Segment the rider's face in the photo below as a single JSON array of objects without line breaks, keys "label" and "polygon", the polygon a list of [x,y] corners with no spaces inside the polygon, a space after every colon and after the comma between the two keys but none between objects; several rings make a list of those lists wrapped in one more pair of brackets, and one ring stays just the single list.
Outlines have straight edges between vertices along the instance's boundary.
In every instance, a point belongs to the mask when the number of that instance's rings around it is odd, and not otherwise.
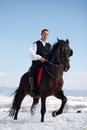
[{"label": "rider's face", "polygon": [[42,40],[45,41],[47,40],[49,33],[48,31],[44,31],[41,35]]}]

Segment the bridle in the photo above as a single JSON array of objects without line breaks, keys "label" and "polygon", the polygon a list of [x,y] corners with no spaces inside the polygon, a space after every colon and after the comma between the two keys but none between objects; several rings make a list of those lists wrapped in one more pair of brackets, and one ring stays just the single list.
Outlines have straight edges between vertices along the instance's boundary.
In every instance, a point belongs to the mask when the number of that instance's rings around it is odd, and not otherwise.
[{"label": "bridle", "polygon": [[[56,64],[52,63],[49,59],[46,63],[53,67],[57,69],[61,66],[59,65],[63,65],[60,63],[60,60],[58,56],[57,59],[59,60],[59,64]],[[48,69],[46,65],[44,65],[44,67],[46,71],[49,75],[51,77],[57,81],[58,81],[58,77],[57,79]],[[59,47],[57,52],[59,57],[60,51],[60,48]]]},{"label": "bridle", "polygon": [[[46,71],[49,75],[51,77],[57,81],[60,79],[61,76],[59,76],[59,78],[56,78],[48,69],[46,65],[44,65],[44,67]],[[61,62],[59,64],[55,64],[48,60],[46,63],[47,63],[51,66],[57,69],[61,66],[63,66]],[[60,48],[58,48],[58,56],[60,55]],[[62,61],[60,59],[57,60]],[[60,57],[58,57],[58,58],[59,58]],[[65,58],[66,58],[66,57],[65,56]]]}]

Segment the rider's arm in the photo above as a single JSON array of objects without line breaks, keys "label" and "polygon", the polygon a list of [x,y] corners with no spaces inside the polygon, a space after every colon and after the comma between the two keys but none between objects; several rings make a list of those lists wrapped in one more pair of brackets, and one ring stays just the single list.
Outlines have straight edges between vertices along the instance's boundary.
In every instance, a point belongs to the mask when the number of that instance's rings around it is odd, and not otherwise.
[{"label": "rider's arm", "polygon": [[36,55],[37,50],[37,46],[35,42],[31,47],[30,50],[30,56],[32,60],[37,61],[35,60],[40,60],[41,58],[41,56],[37,54]]}]

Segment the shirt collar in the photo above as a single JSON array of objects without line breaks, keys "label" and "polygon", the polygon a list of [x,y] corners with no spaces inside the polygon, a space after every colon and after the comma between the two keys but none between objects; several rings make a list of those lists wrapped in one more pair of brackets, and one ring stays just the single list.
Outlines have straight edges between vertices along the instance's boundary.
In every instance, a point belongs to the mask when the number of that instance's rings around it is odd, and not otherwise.
[{"label": "shirt collar", "polygon": [[40,40],[42,43],[44,47],[48,41],[44,41],[41,39]]}]

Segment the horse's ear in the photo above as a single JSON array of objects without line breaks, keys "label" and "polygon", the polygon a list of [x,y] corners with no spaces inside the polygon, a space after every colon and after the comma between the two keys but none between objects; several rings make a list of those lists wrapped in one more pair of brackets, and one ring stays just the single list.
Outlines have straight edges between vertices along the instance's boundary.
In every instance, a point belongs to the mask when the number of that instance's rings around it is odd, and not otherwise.
[{"label": "horse's ear", "polygon": [[69,40],[67,38],[66,43],[69,44]]},{"label": "horse's ear", "polygon": [[57,36],[57,38],[58,44],[60,40],[59,40]]}]

